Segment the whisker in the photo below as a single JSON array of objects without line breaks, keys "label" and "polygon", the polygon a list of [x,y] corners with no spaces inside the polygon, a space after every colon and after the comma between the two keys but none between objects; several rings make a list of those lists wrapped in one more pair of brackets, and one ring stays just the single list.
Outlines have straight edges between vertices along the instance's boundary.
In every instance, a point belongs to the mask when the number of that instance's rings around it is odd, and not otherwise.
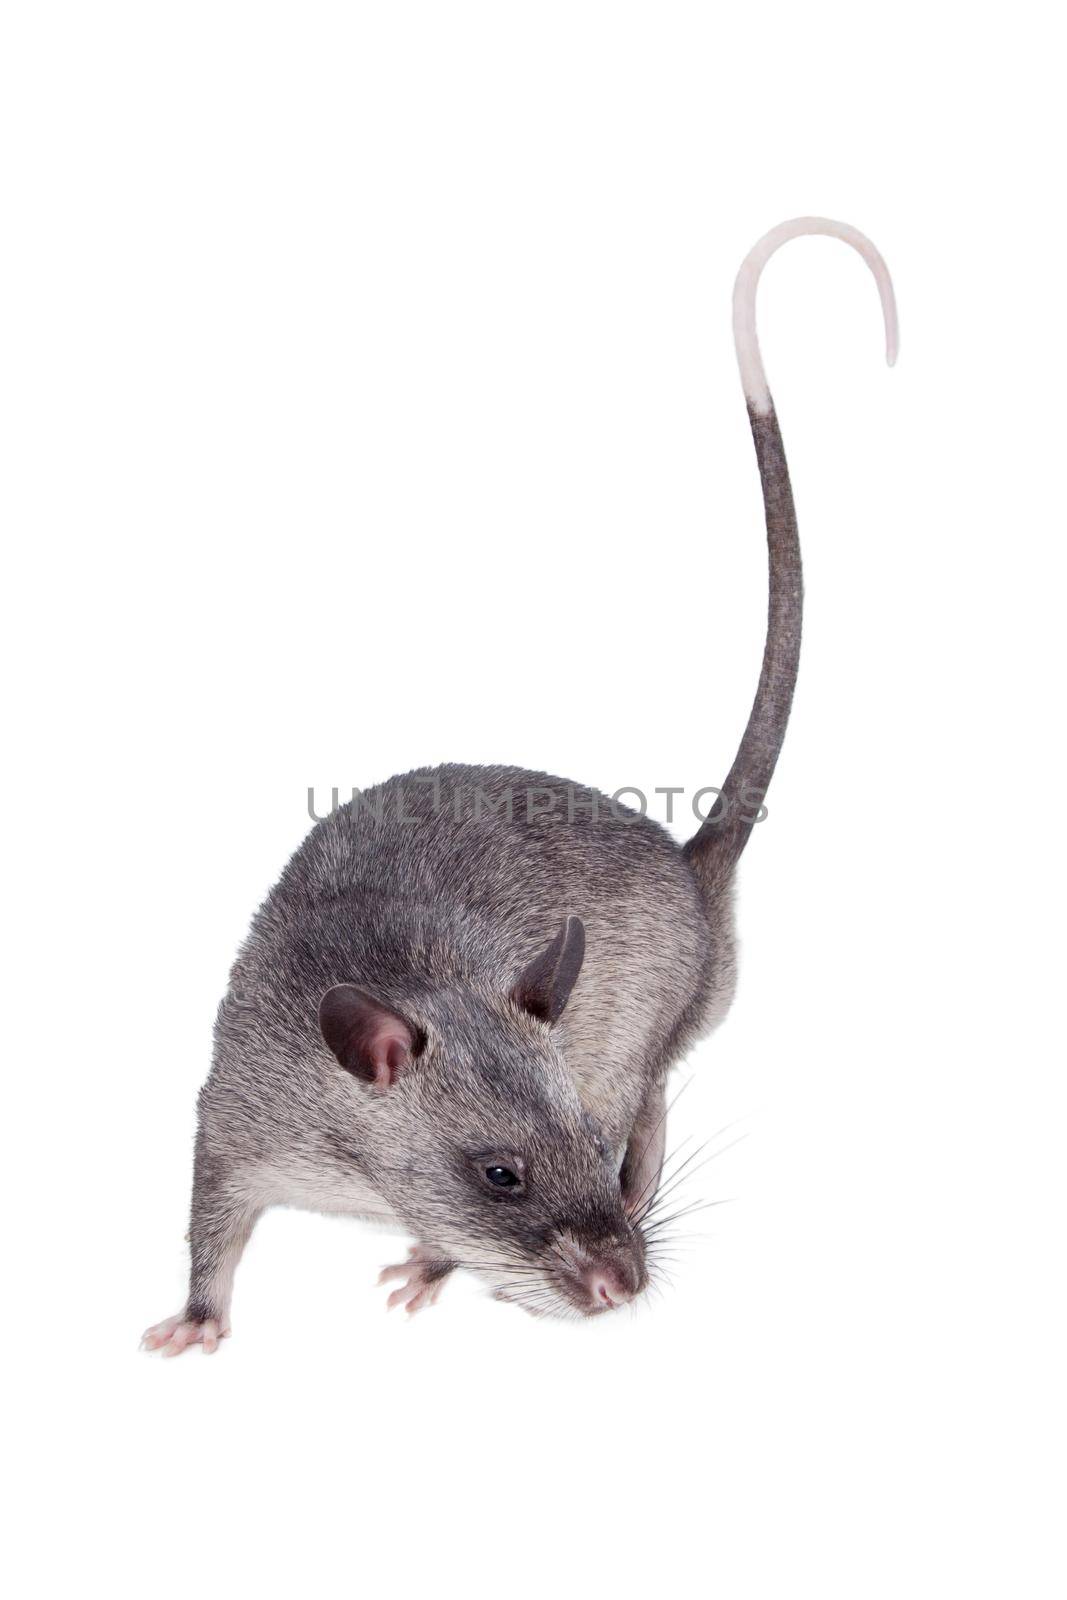
[{"label": "whisker", "polygon": [[[663,1194],[670,1191],[681,1179],[683,1174],[690,1165],[710,1144],[711,1140],[706,1140],[689,1154],[670,1176],[666,1184],[662,1183],[666,1169],[666,1163],[658,1176],[660,1181],[658,1188],[632,1219],[638,1226],[648,1216],[658,1203]],[[687,1141],[683,1141],[683,1145],[678,1147],[676,1154],[682,1149]]]},{"label": "whisker", "polygon": [[[639,1220],[642,1225],[683,1181],[683,1169],[712,1141],[706,1141],[704,1146],[693,1152],[691,1156],[673,1176],[668,1184],[661,1188],[645,1208]],[[687,1173],[685,1182],[707,1165],[749,1137],[746,1131],[720,1149],[713,1151]]]},{"label": "whisker", "polygon": [[734,1196],[717,1200],[694,1202],[663,1218],[657,1219],[646,1232],[646,1238],[650,1236],[655,1237],[658,1231],[668,1224],[700,1211],[714,1208],[723,1205],[733,1203]]},{"label": "whisker", "polygon": [[[694,1077],[690,1077],[666,1105],[641,1149],[637,1163],[639,1167],[660,1129],[684,1092],[690,1087]],[[665,1161],[656,1174],[646,1182],[636,1199],[635,1203],[639,1203],[646,1190],[650,1185],[659,1181],[664,1168]]]}]

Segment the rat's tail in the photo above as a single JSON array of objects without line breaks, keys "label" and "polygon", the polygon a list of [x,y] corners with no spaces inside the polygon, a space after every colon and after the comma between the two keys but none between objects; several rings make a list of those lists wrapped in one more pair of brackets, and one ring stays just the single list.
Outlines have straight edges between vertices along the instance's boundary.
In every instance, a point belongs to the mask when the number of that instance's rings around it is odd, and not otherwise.
[{"label": "rat's tail", "polygon": [[804,234],[830,235],[853,245],[871,269],[878,285],[885,322],[887,363],[893,366],[897,351],[897,318],[893,288],[886,265],[873,244],[854,227],[827,219],[807,217],[785,222],[768,232],[744,259],[736,280],[733,299],[733,322],[736,351],[752,429],[765,504],[769,562],[769,616],[764,655],[755,701],[739,748],[716,805],[684,850],[706,894],[727,882],[748,838],[772,775],[783,742],[797,676],[802,622],[802,567],[793,498],[781,436],[758,345],[755,311],[757,285],[765,263],[784,242]]}]

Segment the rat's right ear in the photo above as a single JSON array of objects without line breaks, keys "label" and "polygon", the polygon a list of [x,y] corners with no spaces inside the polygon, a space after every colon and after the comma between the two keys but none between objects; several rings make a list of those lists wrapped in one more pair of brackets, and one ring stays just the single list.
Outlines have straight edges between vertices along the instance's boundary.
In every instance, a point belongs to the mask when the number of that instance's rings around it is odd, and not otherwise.
[{"label": "rat's right ear", "polygon": [[342,1066],[353,1075],[383,1091],[389,1088],[411,1063],[418,1049],[418,1036],[409,1023],[365,992],[352,985],[340,984],[329,990],[320,1003],[318,1017],[323,1038]]},{"label": "rat's right ear", "polygon": [[563,1012],[581,970],[585,948],[584,926],[578,916],[566,917],[557,935],[518,977],[512,991],[512,999],[519,1007],[546,1022],[554,1023]]}]

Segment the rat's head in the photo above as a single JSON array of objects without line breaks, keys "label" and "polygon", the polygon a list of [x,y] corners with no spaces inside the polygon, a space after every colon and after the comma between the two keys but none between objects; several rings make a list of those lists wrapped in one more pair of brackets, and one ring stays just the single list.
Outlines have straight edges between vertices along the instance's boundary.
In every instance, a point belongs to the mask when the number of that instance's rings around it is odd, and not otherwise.
[{"label": "rat's head", "polygon": [[579,919],[570,917],[552,942],[499,995],[471,987],[410,998],[397,1007],[346,983],[329,990],[319,1007],[322,1034],[343,1068],[362,1084],[367,1170],[375,1186],[421,1241],[491,1282],[496,1295],[543,1314],[597,1314],[635,1298],[647,1282],[643,1239],[624,1211],[616,1162],[584,1105],[564,1063],[554,1031],[581,969],[585,936]]}]

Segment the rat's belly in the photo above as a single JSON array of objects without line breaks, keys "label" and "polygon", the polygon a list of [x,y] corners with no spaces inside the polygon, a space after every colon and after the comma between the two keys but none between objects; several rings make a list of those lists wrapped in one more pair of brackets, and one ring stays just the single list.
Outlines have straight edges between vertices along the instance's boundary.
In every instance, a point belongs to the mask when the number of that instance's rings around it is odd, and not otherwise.
[{"label": "rat's belly", "polygon": [[345,1173],[330,1164],[317,1167],[302,1163],[281,1161],[261,1175],[272,1196],[272,1203],[318,1212],[354,1216],[400,1228],[404,1226],[383,1198],[357,1172]]}]

